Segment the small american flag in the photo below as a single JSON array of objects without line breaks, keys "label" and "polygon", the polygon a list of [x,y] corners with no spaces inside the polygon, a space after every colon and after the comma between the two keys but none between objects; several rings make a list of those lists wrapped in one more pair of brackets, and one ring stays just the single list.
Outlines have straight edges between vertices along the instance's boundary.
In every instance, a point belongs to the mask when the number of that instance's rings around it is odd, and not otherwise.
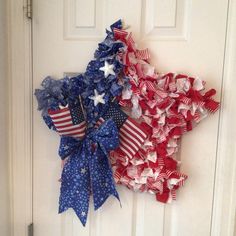
[{"label": "small american flag", "polygon": [[82,110],[81,106],[79,105],[80,106],[70,107],[71,108],[65,107],[65,108],[53,111],[51,110],[48,111],[49,115],[51,118],[56,129],[61,136],[68,136],[76,138],[82,138],[85,134],[86,128],[86,124]]},{"label": "small american flag", "polygon": [[143,144],[146,138],[147,138],[147,134],[141,126],[133,119],[129,117],[123,111],[118,108],[114,106],[111,106],[105,114],[105,115],[98,120],[97,125],[97,126],[101,125],[104,121],[110,119],[111,117],[116,124],[119,131],[119,145],[118,149],[119,149],[126,155],[131,159],[137,152]]}]

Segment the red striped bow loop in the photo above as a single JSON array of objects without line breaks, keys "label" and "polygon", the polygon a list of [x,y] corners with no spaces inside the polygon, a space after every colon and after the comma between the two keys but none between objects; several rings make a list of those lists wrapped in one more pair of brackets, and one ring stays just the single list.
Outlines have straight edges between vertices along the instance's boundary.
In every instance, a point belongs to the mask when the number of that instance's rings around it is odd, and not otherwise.
[{"label": "red striped bow loop", "polygon": [[140,50],[136,50],[135,54],[137,58],[142,60],[146,60],[150,59],[150,54],[148,49],[146,48],[147,49]]},{"label": "red striped bow loop", "polygon": [[127,36],[126,43],[128,48],[128,52],[129,51],[133,52],[136,51],[136,47],[135,42],[132,36],[132,33],[129,33],[128,38]]},{"label": "red striped bow loop", "polygon": [[113,30],[114,36],[116,40],[121,39],[125,39],[127,37],[128,33],[127,31],[120,29],[114,28]]}]

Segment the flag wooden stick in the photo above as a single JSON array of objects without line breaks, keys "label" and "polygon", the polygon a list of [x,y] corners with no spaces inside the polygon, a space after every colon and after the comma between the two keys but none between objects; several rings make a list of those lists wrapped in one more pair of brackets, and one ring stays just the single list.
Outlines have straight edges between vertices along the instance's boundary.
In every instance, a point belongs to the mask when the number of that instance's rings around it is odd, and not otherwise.
[{"label": "flag wooden stick", "polygon": [[86,115],[83,105],[81,95],[79,95],[79,99],[81,108],[84,116],[84,119],[86,119]]}]

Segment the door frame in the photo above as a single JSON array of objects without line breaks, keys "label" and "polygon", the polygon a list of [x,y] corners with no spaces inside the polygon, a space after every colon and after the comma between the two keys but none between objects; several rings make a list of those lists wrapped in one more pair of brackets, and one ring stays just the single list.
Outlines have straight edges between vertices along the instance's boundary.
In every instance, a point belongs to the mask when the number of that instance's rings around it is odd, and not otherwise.
[{"label": "door frame", "polygon": [[32,166],[32,97],[32,72],[31,21],[26,16],[26,12],[27,0],[7,0],[8,26],[8,95],[9,107],[8,116],[9,128],[8,141],[10,184],[10,205],[11,227],[11,236],[16,236],[20,235],[24,236],[28,236],[28,225],[33,222],[32,205],[32,195],[33,191],[32,186]]},{"label": "door frame", "polygon": [[[9,130],[8,139],[10,183],[11,221],[11,236],[28,236],[28,225],[33,222],[33,189],[32,185],[33,181],[32,134],[32,103],[33,99],[32,82],[32,51],[31,22],[26,16],[27,0],[7,0],[8,8],[8,81],[8,94],[9,102],[8,106],[9,124]],[[216,159],[214,188],[214,192],[212,208],[211,231],[211,235],[221,235],[232,236],[235,232],[236,188],[236,149],[234,141],[236,138],[236,107],[234,103],[236,100],[236,93],[233,89],[235,84],[236,72],[235,64],[236,62],[236,0],[228,0],[228,13],[224,63],[222,78],[221,109],[219,113],[218,142],[216,153]]]}]

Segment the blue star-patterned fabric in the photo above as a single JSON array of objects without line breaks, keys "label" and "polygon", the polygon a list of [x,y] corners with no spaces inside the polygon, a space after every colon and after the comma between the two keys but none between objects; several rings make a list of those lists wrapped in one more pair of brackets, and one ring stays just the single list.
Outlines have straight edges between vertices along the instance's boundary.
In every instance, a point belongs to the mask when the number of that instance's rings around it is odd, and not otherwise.
[{"label": "blue star-patterned fabric", "polygon": [[[61,180],[61,191],[59,203],[59,214],[71,207],[75,212],[83,225],[85,226],[89,207],[89,201],[90,193],[94,194],[93,195],[94,206],[95,210],[102,206],[106,199],[111,195],[115,196],[119,201],[119,197],[115,187],[110,164],[108,158],[109,151],[114,150],[119,144],[118,131],[115,123],[111,120],[107,120],[99,129],[92,131],[82,140],[77,140],[70,137],[64,137],[63,142],[61,142],[62,147],[60,153],[60,154],[64,159],[66,155],[70,155],[63,169]],[[71,145],[71,141],[74,143]]]},{"label": "blue star-patterned fabric", "polygon": [[110,27],[113,31],[114,28],[121,29],[122,29],[123,25],[122,27],[122,22],[120,18],[119,20],[118,20],[111,25]]},{"label": "blue star-patterned fabric", "polygon": [[[60,157],[67,160],[62,172],[61,181],[61,189],[59,203],[59,213],[63,212],[71,207],[76,213],[83,225],[87,224],[86,223],[89,206],[89,196],[93,194],[94,206],[97,210],[106,200],[111,195],[119,199],[114,183],[112,172],[108,158],[109,151],[114,150],[118,145],[119,140],[118,135],[118,128],[123,124],[116,119],[111,114],[104,116],[105,122],[98,128],[96,128],[97,121],[102,117],[112,104],[113,98],[121,95],[122,88],[128,84],[127,79],[123,73],[123,65],[119,54],[125,50],[125,45],[120,41],[114,39],[113,28],[121,29],[123,23],[119,20],[110,26],[111,31],[107,30],[105,39],[99,44],[97,49],[94,54],[94,59],[89,62],[85,72],[77,76],[70,78],[66,77],[62,79],[58,80],[48,77],[42,82],[42,89],[35,90],[35,95],[38,101],[38,109],[42,111],[43,118],[48,127],[55,130],[55,127],[51,118],[48,113],[48,110],[57,110],[67,105],[71,112],[73,125],[80,124],[79,115],[84,108],[87,127],[85,135],[82,139],[78,139],[71,136],[61,136],[61,140],[59,150]],[[94,94],[95,89],[99,95],[104,94],[103,98],[104,102],[95,103],[91,98]],[[100,69],[105,67],[105,63],[112,67],[112,73],[105,76],[105,71]],[[81,109],[77,108],[80,103]]]},{"label": "blue star-patterned fabric", "polygon": [[62,136],[60,142],[58,153],[62,160],[63,160],[69,156],[80,146],[81,142],[82,141],[75,138],[68,136]]},{"label": "blue star-patterned fabric", "polygon": [[55,80],[49,76],[45,78],[41,84],[41,87],[42,85],[43,89],[36,89],[35,91],[35,95],[37,99],[38,103],[38,110],[42,110],[42,115],[45,116],[47,115],[47,111],[49,108],[56,109],[57,109],[61,103],[63,103],[64,96],[63,95],[62,90],[63,82],[60,80]]},{"label": "blue star-patterned fabric", "polygon": [[[93,101],[89,97],[93,95],[93,91],[96,89],[99,94],[106,92],[104,98],[106,103],[105,106],[109,106],[112,99],[116,96],[121,95],[122,90],[122,86],[119,82],[119,79],[123,79],[123,65],[119,57],[119,52],[121,52],[125,47],[123,43],[114,39],[113,32],[107,31],[107,35],[103,42],[99,43],[98,48],[95,52],[94,59],[89,62],[84,75],[84,79],[86,86],[81,95],[83,99],[83,104],[87,113],[87,122],[95,124],[95,120],[99,118],[104,105],[100,104],[94,107]],[[106,61],[109,65],[113,65],[115,75],[110,74],[106,79],[104,73],[101,69],[104,65]],[[111,25],[111,30],[115,27],[120,28],[121,26],[121,22],[120,20]]]}]

